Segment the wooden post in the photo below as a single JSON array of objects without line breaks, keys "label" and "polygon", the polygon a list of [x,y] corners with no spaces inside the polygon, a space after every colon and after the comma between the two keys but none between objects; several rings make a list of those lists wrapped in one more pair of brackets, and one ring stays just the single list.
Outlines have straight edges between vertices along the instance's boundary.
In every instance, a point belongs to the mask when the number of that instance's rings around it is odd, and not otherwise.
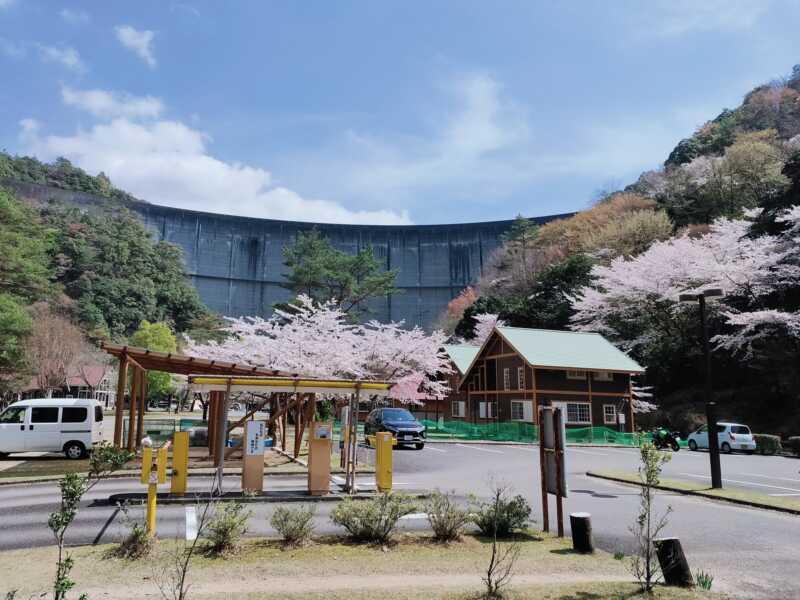
[{"label": "wooden post", "polygon": [[134,367],[132,374],[132,379],[130,399],[128,413],[127,449],[130,452],[134,451],[136,438],[136,415],[139,401],[140,375],[140,368]]},{"label": "wooden post", "polygon": [[581,512],[570,514],[570,520],[573,544],[573,548],[576,552],[583,553],[594,553],[594,548],[591,521],[591,517],[589,513]]},{"label": "wooden post", "polygon": [[561,409],[557,408],[553,410],[553,421],[554,436],[557,489],[556,499],[557,517],[557,533],[558,537],[564,537],[563,512],[563,505],[562,498],[564,490],[562,488],[562,469],[564,449],[561,446],[561,436],[560,436],[562,421]]},{"label": "wooden post", "polygon": [[287,446],[288,415],[288,410],[289,398],[288,394],[285,394],[282,401],[285,406],[281,419],[281,443],[282,451],[286,452]]},{"label": "wooden post", "polygon": [[217,475],[216,490],[219,495],[222,491],[224,462],[224,453],[227,434],[227,417],[231,383],[230,378],[228,378],[225,392],[218,394],[218,408],[215,431],[216,435],[215,450],[215,465],[217,469]]},{"label": "wooden post", "polygon": [[302,430],[302,417],[303,413],[302,406],[302,397],[299,393],[295,393],[295,410],[294,419],[295,423],[294,432],[294,445],[293,454],[296,459],[299,456]]},{"label": "wooden post", "polygon": [[140,447],[144,431],[144,414],[146,410],[148,386],[147,371],[143,369],[140,372],[140,404],[138,414],[136,430],[136,448]]},{"label": "wooden post", "polygon": [[217,419],[216,414],[218,404],[216,391],[209,392],[208,405],[208,412],[207,431],[209,456],[215,456],[216,436],[216,423]]},{"label": "wooden post", "polygon": [[120,357],[119,361],[117,391],[115,405],[115,417],[114,440],[114,446],[118,448],[122,447],[123,410],[127,380],[127,357],[124,352]]},{"label": "wooden post", "polygon": [[547,485],[545,476],[546,470],[546,461],[542,433],[543,408],[540,406],[538,410],[539,436],[540,472],[541,487],[543,522],[543,532],[549,532],[549,509]]},{"label": "wooden post", "polygon": [[694,583],[691,571],[684,553],[679,539],[675,537],[655,539],[654,543],[664,579],[664,583],[669,586],[691,587]]}]

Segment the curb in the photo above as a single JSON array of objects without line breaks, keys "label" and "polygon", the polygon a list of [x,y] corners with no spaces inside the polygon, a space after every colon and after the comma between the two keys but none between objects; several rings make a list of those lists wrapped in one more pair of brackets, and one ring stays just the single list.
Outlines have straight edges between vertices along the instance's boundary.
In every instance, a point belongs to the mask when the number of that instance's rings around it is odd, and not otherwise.
[{"label": "curb", "polygon": [[[523,446],[538,446],[538,442],[525,442],[503,441],[488,440],[484,441],[478,440],[461,440],[456,438],[444,439],[440,439],[428,438],[426,443],[462,444],[467,445],[490,445]],[[608,448],[631,449],[636,449],[636,446],[628,446],[617,444],[593,443],[567,443],[566,447],[585,448]]]},{"label": "curb", "polygon": [[[711,500],[716,500],[733,504],[762,509],[771,510],[796,515],[800,515],[800,509],[776,506],[736,498],[732,498],[707,494],[702,491],[688,490],[682,489],[667,485],[660,484],[652,487],[659,490],[679,493],[683,495],[693,496]],[[587,471],[587,476],[630,485],[642,488],[642,484],[619,477]]]},{"label": "curb", "polygon": [[[244,504],[257,503],[286,503],[309,502],[337,502],[349,498],[361,500],[374,498],[377,494],[364,492],[354,495],[350,495],[338,493],[330,493],[326,495],[315,496],[297,491],[284,494],[277,492],[271,492],[261,495],[250,496],[239,493],[227,493],[217,500],[224,502],[229,501],[236,501]],[[193,494],[181,497],[175,497],[166,493],[157,495],[159,505],[193,505],[210,499],[209,494]],[[106,501],[107,504],[112,506],[117,504],[138,505],[147,504],[147,493],[124,493],[110,495]]]}]

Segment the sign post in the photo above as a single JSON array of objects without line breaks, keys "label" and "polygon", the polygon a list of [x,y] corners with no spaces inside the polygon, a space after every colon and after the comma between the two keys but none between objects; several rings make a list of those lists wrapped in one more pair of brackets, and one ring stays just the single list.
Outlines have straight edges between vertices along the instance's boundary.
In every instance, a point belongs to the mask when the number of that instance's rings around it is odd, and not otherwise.
[{"label": "sign post", "polygon": [[242,476],[242,491],[263,492],[264,466],[264,449],[266,437],[266,422],[252,420],[245,422],[245,429]]},{"label": "sign post", "polygon": [[540,458],[543,518],[543,531],[549,532],[549,519],[548,494],[556,495],[557,529],[559,538],[564,536],[562,498],[567,496],[565,457],[565,426],[563,421],[561,409],[543,405],[539,410],[540,442]]}]

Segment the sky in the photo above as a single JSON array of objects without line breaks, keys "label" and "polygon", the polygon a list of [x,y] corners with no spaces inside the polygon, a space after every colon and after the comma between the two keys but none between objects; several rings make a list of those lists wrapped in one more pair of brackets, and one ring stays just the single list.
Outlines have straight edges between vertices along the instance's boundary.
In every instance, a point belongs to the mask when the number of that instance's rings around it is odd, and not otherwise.
[{"label": "sky", "polygon": [[49,161],[62,155],[92,174],[105,172],[116,186],[152,203],[210,212],[302,221],[383,224],[473,222],[562,213],[586,208],[603,191],[631,184],[643,170],[658,168],[675,144],[725,107],[735,107],[752,87],[789,73],[800,60],[800,0],[526,1],[283,2],[115,1],[0,0],[0,149]]}]

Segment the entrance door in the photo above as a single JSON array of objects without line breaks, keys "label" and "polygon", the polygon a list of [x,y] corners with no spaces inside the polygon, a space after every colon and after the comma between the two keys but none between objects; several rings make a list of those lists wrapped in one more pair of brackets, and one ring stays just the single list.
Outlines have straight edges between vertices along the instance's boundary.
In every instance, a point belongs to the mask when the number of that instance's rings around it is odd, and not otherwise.
[{"label": "entrance door", "polygon": [[26,426],[26,417],[27,407],[21,406],[14,407],[13,405],[0,415],[0,452],[8,453],[25,451]]},{"label": "entrance door", "polygon": [[35,451],[61,451],[61,426],[59,420],[59,414],[60,408],[57,406],[35,406],[31,408],[26,443],[26,450]]}]

